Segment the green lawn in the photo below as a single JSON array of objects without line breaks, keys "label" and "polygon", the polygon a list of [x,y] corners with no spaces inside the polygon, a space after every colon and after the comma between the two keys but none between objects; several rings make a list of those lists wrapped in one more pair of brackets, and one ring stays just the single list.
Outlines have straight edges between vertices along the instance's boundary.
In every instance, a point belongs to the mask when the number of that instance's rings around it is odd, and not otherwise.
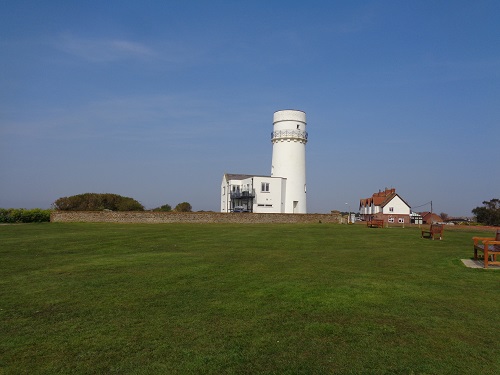
[{"label": "green lawn", "polygon": [[419,228],[371,229],[361,225],[306,224],[246,225],[208,224],[58,224],[0,225],[0,374],[419,374],[500,374],[499,328],[500,288],[500,271],[465,268],[460,260],[472,256],[472,236],[486,234],[473,230],[445,230],[443,241],[421,240]]}]

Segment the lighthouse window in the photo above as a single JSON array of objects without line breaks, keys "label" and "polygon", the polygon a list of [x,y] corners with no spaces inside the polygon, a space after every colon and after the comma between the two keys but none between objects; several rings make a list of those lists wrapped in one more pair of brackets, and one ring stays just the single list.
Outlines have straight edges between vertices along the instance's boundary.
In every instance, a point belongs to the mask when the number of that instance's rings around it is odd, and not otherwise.
[{"label": "lighthouse window", "polygon": [[263,182],[261,184],[261,192],[269,192],[269,183]]}]

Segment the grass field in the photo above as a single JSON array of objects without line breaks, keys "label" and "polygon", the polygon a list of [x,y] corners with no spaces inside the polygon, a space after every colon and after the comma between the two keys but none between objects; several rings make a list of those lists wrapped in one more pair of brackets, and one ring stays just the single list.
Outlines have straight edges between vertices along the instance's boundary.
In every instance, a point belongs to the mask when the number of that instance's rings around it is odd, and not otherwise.
[{"label": "grass field", "polygon": [[0,225],[0,373],[9,374],[500,374],[499,322],[500,290],[500,271],[465,268],[460,260],[472,256],[471,236],[486,234],[475,230],[446,230],[442,241],[421,240],[419,228],[395,228],[373,229],[360,225],[308,224],[257,225],[161,224],[59,224]]}]

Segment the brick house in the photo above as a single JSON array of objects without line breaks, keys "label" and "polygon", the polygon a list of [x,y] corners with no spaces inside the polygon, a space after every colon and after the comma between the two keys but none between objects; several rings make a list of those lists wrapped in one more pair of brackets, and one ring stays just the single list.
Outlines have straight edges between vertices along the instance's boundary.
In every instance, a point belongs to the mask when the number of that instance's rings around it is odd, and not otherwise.
[{"label": "brick house", "polygon": [[423,224],[429,224],[443,222],[443,219],[438,215],[434,213],[428,212],[421,212],[420,215],[422,216]]},{"label": "brick house", "polygon": [[372,219],[380,219],[387,223],[409,224],[411,221],[411,208],[406,201],[397,194],[395,188],[387,189],[387,188],[383,191],[379,190],[379,192],[375,193],[369,198],[360,199],[359,212],[362,220],[368,221]]}]

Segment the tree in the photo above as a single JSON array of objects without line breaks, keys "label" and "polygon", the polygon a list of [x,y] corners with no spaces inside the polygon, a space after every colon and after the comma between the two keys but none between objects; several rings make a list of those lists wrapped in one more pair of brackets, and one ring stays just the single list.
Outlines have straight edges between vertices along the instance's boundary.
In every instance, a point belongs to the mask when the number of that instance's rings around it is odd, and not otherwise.
[{"label": "tree", "polygon": [[486,225],[490,225],[495,226],[500,225],[500,199],[493,199],[489,201],[483,201],[483,207],[477,207],[471,211],[476,217],[477,221]]},{"label": "tree", "polygon": [[161,212],[168,212],[172,211],[172,209],[170,205],[169,204],[165,204],[160,207],[152,209],[154,210],[152,211]]},{"label": "tree", "polygon": [[187,202],[184,202],[180,203],[175,207],[175,211],[178,212],[192,212],[192,206]]},{"label": "tree", "polygon": [[54,209],[64,211],[100,211],[104,210],[121,211],[143,211],[144,209],[142,204],[130,197],[125,197],[115,194],[111,194],[107,193],[103,194],[97,193],[85,193],[68,197],[62,197],[56,200],[52,205]]},{"label": "tree", "polygon": [[446,213],[443,212],[438,215],[443,219],[441,220],[446,221],[449,217],[450,216]]}]

